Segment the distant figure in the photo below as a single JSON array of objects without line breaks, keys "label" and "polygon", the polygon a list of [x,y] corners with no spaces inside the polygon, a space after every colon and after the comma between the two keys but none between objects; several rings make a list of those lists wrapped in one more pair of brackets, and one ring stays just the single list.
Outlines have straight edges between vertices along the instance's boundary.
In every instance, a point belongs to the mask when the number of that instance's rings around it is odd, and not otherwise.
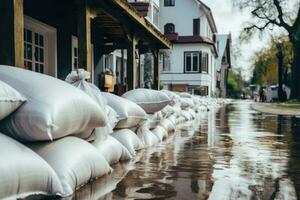
[{"label": "distant figure", "polygon": [[267,98],[267,90],[265,89],[263,89],[263,102],[266,102]]},{"label": "distant figure", "polygon": [[262,87],[261,87],[259,91],[260,102],[264,102],[264,91]]}]

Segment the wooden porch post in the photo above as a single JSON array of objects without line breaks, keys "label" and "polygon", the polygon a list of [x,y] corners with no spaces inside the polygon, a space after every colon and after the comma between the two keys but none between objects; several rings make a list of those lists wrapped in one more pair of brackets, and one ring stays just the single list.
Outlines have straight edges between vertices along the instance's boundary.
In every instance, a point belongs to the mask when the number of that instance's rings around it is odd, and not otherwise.
[{"label": "wooden porch post", "polygon": [[125,70],[124,61],[124,49],[121,49],[121,64],[120,77],[121,83],[123,87],[124,81],[124,70],[125,72],[124,68]]},{"label": "wooden porch post", "polygon": [[1,12],[0,21],[0,64],[11,65],[13,66],[24,67],[24,27],[23,4],[23,0],[1,0],[0,7],[0,14]]},{"label": "wooden porch post", "polygon": [[88,72],[92,73],[92,58],[91,37],[91,21],[90,12],[87,4],[87,0],[78,0],[78,31],[77,29],[78,37],[78,67],[86,69]]},{"label": "wooden porch post", "polygon": [[137,70],[136,65],[136,58],[135,54],[136,50],[136,46],[137,42],[135,37],[133,36],[130,42],[129,43],[127,50],[127,83],[128,87],[127,90],[131,90],[135,89],[136,85],[136,74]]},{"label": "wooden porch post", "polygon": [[159,90],[160,90],[160,65],[159,67],[160,62],[159,64],[160,58],[160,54],[158,49],[157,48],[154,52],[153,50],[154,64],[154,88],[152,89]]}]

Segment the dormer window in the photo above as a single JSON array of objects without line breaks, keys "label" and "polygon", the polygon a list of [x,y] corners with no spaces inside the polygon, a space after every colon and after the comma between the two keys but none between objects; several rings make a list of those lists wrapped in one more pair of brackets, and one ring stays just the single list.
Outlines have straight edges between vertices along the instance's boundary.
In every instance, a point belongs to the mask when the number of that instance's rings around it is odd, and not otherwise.
[{"label": "dormer window", "polygon": [[164,0],[164,6],[166,7],[171,6],[175,6],[175,0]]},{"label": "dormer window", "polygon": [[175,25],[171,23],[167,23],[164,27],[164,34],[171,34],[175,32]]}]

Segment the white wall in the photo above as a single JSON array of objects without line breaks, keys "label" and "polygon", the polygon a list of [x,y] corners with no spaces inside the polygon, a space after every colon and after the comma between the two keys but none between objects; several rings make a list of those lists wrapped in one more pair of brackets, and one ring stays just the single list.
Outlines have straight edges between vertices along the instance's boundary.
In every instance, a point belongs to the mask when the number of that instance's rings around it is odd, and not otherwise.
[{"label": "white wall", "polygon": [[[176,84],[187,84],[195,86],[200,85],[209,87],[209,95],[211,95],[211,90],[215,91],[215,78],[215,59],[210,45],[193,43],[195,44],[174,44],[170,54],[171,68],[169,72],[161,72],[161,79],[165,85],[171,83]],[[184,51],[200,51],[208,53],[209,57],[209,65],[208,74],[202,73],[184,73]]]},{"label": "white wall", "polygon": [[195,0],[176,0],[175,2],[175,6],[173,7],[165,7],[164,4],[164,0],[160,0],[160,30],[164,31],[164,25],[168,23],[173,23],[175,26],[175,32],[176,32],[181,36],[189,36],[193,35],[193,19],[200,18],[200,35],[204,36],[208,36],[207,28],[211,30],[207,19],[205,14],[204,13],[200,8],[198,2],[197,4]]}]

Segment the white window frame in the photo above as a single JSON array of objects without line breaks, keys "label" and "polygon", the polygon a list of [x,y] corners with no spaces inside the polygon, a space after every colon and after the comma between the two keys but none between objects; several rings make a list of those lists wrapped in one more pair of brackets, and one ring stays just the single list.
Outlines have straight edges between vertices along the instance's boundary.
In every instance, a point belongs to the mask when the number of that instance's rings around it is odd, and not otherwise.
[{"label": "white window frame", "polygon": [[[200,56],[200,51],[188,51],[184,52],[184,72],[187,73],[199,73],[201,65],[201,60],[199,54]],[[193,65],[193,58],[196,53],[198,60],[198,64],[196,72],[193,68],[194,68]],[[190,54],[191,56],[191,69],[189,72],[187,69],[187,55]]]},{"label": "white window frame", "polygon": [[25,15],[24,18],[24,28],[32,31],[32,32],[40,34],[44,36],[44,74],[47,74],[52,76],[57,77],[57,33],[56,28],[55,28],[35,19]]}]

